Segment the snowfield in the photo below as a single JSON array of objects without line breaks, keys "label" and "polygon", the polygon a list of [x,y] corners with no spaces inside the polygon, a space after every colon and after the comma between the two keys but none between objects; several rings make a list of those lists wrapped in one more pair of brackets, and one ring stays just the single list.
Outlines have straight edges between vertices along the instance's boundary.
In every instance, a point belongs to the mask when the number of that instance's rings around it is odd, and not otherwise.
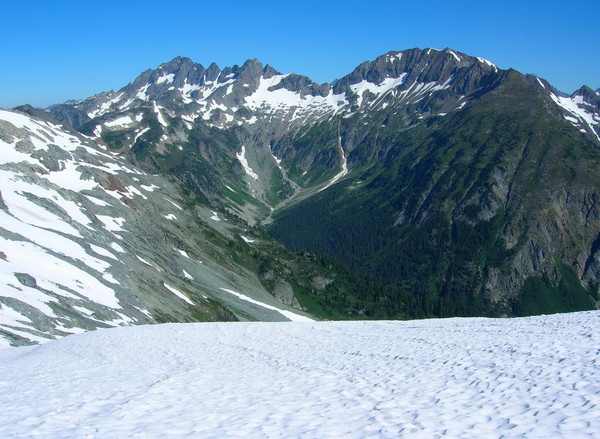
[{"label": "snowfield", "polygon": [[515,437],[600,437],[600,311],[514,319],[455,319],[389,322],[216,323],[178,324],[113,328],[69,336],[43,345],[0,350],[0,438],[40,436],[54,438],[88,437],[109,438],[140,437],[299,437],[316,438],[339,437],[468,437],[472,438]]}]

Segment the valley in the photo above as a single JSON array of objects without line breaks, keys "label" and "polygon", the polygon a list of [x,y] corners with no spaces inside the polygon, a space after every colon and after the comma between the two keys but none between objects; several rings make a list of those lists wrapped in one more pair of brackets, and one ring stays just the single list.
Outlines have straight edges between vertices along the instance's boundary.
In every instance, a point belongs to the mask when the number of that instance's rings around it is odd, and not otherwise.
[{"label": "valley", "polygon": [[[390,52],[359,65],[351,73],[331,83],[317,84],[303,75],[282,73],[256,59],[222,69],[213,63],[207,68],[181,56],[144,72],[123,88],[41,110],[26,106],[0,112],[0,145],[3,149],[0,264],[5,292],[0,297],[1,330],[6,344],[16,345],[42,342],[71,333],[114,325],[188,321],[322,319],[395,319],[462,316],[518,316],[595,309],[599,300],[600,254],[600,179],[596,173],[600,162],[600,94],[585,86],[567,97],[542,78],[501,69],[489,61],[448,49],[412,49]],[[29,259],[40,261],[40,266],[28,266]]]}]

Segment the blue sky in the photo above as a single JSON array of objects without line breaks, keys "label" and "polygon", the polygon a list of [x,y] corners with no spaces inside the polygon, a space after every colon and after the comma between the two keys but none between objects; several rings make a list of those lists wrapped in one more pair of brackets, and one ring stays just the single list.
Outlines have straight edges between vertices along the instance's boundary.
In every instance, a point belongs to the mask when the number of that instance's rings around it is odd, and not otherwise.
[{"label": "blue sky", "polygon": [[351,72],[357,65],[389,51],[419,47],[450,48],[475,56],[486,58],[502,68],[514,68],[520,72],[537,74],[562,91],[570,93],[585,83],[595,89],[600,86],[600,1],[506,1],[496,2],[466,1],[378,1],[373,4],[362,1],[193,1],[74,1],[0,0],[0,23],[3,39],[0,55],[0,107],[8,108],[27,103],[39,107],[87,97],[100,92],[125,86],[143,71],[181,55],[207,66],[214,61],[222,68],[256,58],[284,73],[294,72],[308,76],[316,82],[327,82]]}]

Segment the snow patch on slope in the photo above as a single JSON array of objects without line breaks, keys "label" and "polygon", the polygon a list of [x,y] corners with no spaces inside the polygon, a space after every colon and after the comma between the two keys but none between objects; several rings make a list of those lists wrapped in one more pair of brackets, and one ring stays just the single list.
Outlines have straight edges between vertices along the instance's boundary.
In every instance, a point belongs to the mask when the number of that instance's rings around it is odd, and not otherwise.
[{"label": "snow patch on slope", "polygon": [[476,58],[480,61],[480,62],[493,68],[496,73],[498,70],[497,66],[493,63],[489,61],[486,59],[479,57]]},{"label": "snow patch on slope", "polygon": [[459,55],[450,49],[446,49],[447,53],[451,54],[453,57],[457,62],[461,62],[462,60]]},{"label": "snow patch on slope", "polygon": [[[1,154],[0,185],[3,208],[0,213],[0,333],[6,334],[14,343],[43,342],[75,332],[108,326],[135,323],[136,319],[123,314],[126,303],[116,296],[122,279],[115,279],[116,273],[123,273],[123,264],[120,257],[105,249],[104,244],[120,253],[125,253],[123,247],[106,239],[119,238],[114,232],[122,232],[125,219],[114,212],[106,194],[119,199],[139,197],[148,198],[130,181],[140,181],[136,176],[143,173],[124,164],[120,159],[96,149],[52,123],[13,112],[0,110]],[[125,213],[131,206],[120,204],[121,211]],[[117,125],[131,121],[117,118]],[[153,190],[158,187],[150,184],[145,189]]]},{"label": "snow patch on slope", "polygon": [[190,84],[187,82],[187,78],[185,78],[183,86],[179,89],[180,92],[182,96],[182,98],[185,104],[189,104],[193,102],[194,100],[191,96],[192,92],[196,91],[201,89],[201,86],[194,84]]},{"label": "snow patch on slope", "polygon": [[340,155],[342,159],[342,170],[332,178],[332,179],[326,186],[319,190],[320,192],[326,189],[334,184],[348,173],[347,160],[345,153],[342,147],[342,143],[341,136],[338,135],[338,146]]},{"label": "snow patch on slope", "polygon": [[272,310],[277,312],[287,318],[291,321],[296,322],[305,322],[312,321],[314,320],[305,316],[289,311],[278,308],[267,304],[263,302],[258,301],[247,296],[229,289],[224,288],[220,288],[221,290],[233,295],[244,301],[257,305],[266,309]]},{"label": "snow patch on slope", "polygon": [[183,293],[175,288],[170,286],[167,284],[163,282],[163,284],[167,290],[168,290],[174,294],[178,297],[186,302],[190,305],[194,306],[195,304]]},{"label": "snow patch on slope", "polygon": [[169,74],[162,76],[156,80],[156,84],[161,84],[165,82],[169,83],[173,83],[175,75],[172,73],[170,74]]},{"label": "snow patch on slope", "polygon": [[600,115],[597,114],[589,108],[580,96],[573,97],[575,98],[558,96],[552,93],[550,95],[554,102],[558,105],[572,115],[574,117],[563,116],[576,127],[587,126],[591,132],[595,135],[598,141],[600,141],[600,135],[595,131],[594,126],[600,124]]},{"label": "snow patch on slope", "polygon": [[130,116],[126,115],[118,118],[112,121],[106,122],[103,124],[107,127],[111,128],[119,126],[125,126],[129,125],[133,123],[133,121]]},{"label": "snow patch on slope", "polygon": [[150,84],[146,84],[138,91],[135,97],[138,99],[145,101],[146,101],[150,98],[149,97],[147,93],[148,89],[150,86]]},{"label": "snow patch on slope", "polygon": [[350,86],[351,90],[358,95],[358,104],[359,108],[362,105],[363,95],[365,91],[372,93],[379,96],[384,94],[404,83],[408,74],[404,73],[397,78],[387,78],[383,80],[380,84],[375,84],[368,81],[364,80],[356,84]]},{"label": "snow patch on slope", "polygon": [[[7,259],[0,261],[0,281],[4,285],[12,285],[14,290],[7,288],[2,292],[2,296],[15,298],[31,305],[43,312],[45,308],[37,308],[31,300],[38,303],[47,303],[53,301],[52,297],[35,288],[17,283],[13,273],[26,273],[37,281],[34,285],[71,299],[86,299],[116,310],[121,308],[113,290],[100,282],[95,278],[75,265],[53,255],[54,249],[41,246],[30,242],[9,240],[0,237],[0,243]],[[110,264],[87,255],[83,259],[89,264],[93,264],[100,268],[106,268]],[[52,317],[54,315],[46,310],[45,315]]]},{"label": "snow patch on slope", "polygon": [[165,127],[168,127],[168,124],[164,118],[160,110],[161,110],[162,107],[158,106],[156,102],[157,101],[153,101],[153,108],[156,114],[157,114],[157,118],[160,124]]},{"label": "snow patch on slope", "polygon": [[541,87],[545,89],[546,88],[542,81],[540,80],[541,79],[536,77],[536,79]]},{"label": "snow patch on slope", "polygon": [[[245,98],[245,103],[247,108],[253,111],[260,109],[270,113],[278,111],[283,111],[291,115],[292,121],[305,116],[310,113],[324,114],[328,112],[333,112],[334,114],[347,104],[346,98],[344,94],[334,95],[331,89],[327,97],[308,95],[303,96],[299,93],[283,88],[272,90],[269,89],[275,87],[290,74],[285,75],[278,75],[268,78],[261,77],[257,90],[251,95]],[[255,122],[251,118],[250,123]]]},{"label": "snow patch on slope", "polygon": [[236,156],[240,162],[246,173],[250,177],[255,180],[258,180],[258,176],[252,169],[249,165],[245,155],[245,145],[242,145],[242,149],[241,149],[240,153],[237,153]]}]

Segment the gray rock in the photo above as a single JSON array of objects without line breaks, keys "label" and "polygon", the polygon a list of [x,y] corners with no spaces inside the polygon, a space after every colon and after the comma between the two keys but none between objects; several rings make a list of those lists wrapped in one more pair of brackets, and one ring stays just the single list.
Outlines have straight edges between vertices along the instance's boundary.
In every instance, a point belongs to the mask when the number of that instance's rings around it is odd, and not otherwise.
[{"label": "gray rock", "polygon": [[280,280],[275,287],[273,291],[273,295],[281,302],[285,305],[298,309],[302,309],[298,301],[294,296],[293,289],[289,283],[283,280]]},{"label": "gray rock", "polygon": [[28,274],[26,273],[14,273],[15,276],[20,283],[28,287],[30,287],[34,288],[37,286],[36,279]]},{"label": "gray rock", "polygon": [[333,279],[329,279],[318,276],[312,279],[312,285],[316,290],[321,291],[325,290],[327,286],[333,282]]}]

